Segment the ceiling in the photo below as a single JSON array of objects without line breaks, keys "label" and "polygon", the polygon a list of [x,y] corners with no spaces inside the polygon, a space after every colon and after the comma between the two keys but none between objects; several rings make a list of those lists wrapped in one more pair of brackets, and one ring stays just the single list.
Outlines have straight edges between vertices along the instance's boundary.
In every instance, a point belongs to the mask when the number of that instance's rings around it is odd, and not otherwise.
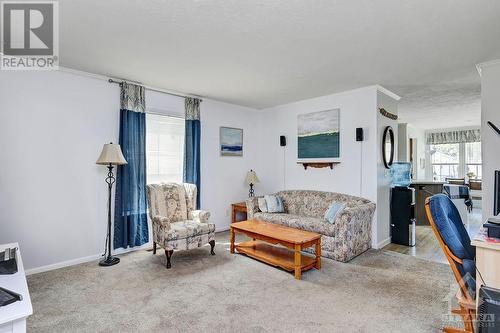
[{"label": "ceiling", "polygon": [[451,109],[464,115],[469,107],[477,115],[479,78],[475,71],[475,64],[500,57],[500,1],[411,0],[314,0],[274,0],[231,1],[225,0],[172,1],[106,0],[60,0],[60,65],[80,70],[138,81],[150,86],[202,96],[259,109],[372,84],[381,84],[402,96],[402,118],[428,125],[431,118],[457,102],[464,107]]},{"label": "ceiling", "polygon": [[424,130],[462,127],[481,126],[481,88],[479,80],[479,75],[475,70],[473,72],[458,79],[423,85],[396,86],[390,88],[398,92],[400,96],[404,96],[400,101],[398,107],[400,122],[407,123]]}]

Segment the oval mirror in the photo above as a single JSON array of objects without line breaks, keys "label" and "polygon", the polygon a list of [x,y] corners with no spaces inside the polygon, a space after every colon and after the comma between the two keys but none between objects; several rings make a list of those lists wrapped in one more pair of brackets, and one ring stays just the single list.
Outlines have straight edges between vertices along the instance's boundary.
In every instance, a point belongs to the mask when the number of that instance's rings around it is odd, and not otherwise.
[{"label": "oval mirror", "polygon": [[382,141],[382,151],[383,161],[386,168],[389,169],[393,163],[394,155],[394,134],[393,130],[391,126],[387,126],[384,131]]}]

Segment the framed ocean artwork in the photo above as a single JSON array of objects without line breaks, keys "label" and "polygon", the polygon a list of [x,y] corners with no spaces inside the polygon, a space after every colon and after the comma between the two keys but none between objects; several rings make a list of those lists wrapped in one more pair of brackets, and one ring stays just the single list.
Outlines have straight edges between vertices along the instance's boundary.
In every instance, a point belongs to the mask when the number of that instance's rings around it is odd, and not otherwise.
[{"label": "framed ocean artwork", "polygon": [[330,110],[322,111],[298,115],[298,162],[340,162],[340,109],[334,109]]},{"label": "framed ocean artwork", "polygon": [[243,156],[243,129],[237,128],[224,127],[220,127],[220,152],[221,156]]}]

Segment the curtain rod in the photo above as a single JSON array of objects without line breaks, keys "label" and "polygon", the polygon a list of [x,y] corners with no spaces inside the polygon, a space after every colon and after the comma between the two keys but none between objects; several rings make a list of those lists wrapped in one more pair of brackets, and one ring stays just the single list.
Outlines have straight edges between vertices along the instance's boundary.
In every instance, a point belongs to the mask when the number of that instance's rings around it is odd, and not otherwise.
[{"label": "curtain rod", "polygon": [[[170,92],[165,90],[160,89],[147,86],[143,85],[144,87],[145,89],[162,93],[183,98],[196,98],[200,100],[201,103],[204,100],[197,96],[195,96],[182,94]],[[123,82],[128,82],[134,84],[142,85],[142,83],[125,80],[118,81],[110,78],[108,80],[109,83],[114,83],[119,85]]]}]

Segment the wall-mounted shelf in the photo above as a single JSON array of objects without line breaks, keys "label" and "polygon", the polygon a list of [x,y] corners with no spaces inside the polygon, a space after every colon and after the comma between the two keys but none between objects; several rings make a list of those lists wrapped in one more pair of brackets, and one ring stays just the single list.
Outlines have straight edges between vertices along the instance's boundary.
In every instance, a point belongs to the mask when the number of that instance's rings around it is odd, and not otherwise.
[{"label": "wall-mounted shelf", "polygon": [[298,164],[302,164],[305,170],[307,170],[308,167],[315,168],[323,168],[330,167],[330,169],[333,169],[334,166],[340,163],[341,162],[297,162]]}]

